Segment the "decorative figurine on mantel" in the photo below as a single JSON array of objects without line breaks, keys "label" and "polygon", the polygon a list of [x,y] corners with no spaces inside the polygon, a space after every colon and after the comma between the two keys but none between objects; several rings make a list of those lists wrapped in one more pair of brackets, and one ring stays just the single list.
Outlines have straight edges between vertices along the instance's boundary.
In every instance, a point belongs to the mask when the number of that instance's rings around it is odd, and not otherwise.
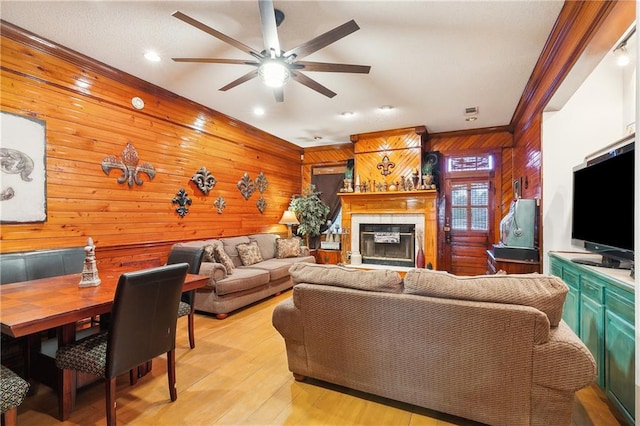
[{"label": "decorative figurine on mantel", "polygon": [[97,286],[101,284],[101,280],[98,275],[95,256],[95,247],[93,241],[90,236],[87,241],[87,244],[84,249],[85,253],[85,257],[81,280],[78,287],[90,287]]}]

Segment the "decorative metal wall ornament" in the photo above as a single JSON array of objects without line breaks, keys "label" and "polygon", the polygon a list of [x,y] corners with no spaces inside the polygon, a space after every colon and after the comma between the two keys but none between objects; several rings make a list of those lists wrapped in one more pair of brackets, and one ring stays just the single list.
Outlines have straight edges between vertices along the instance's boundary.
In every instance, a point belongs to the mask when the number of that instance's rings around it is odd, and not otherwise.
[{"label": "decorative metal wall ornament", "polygon": [[255,184],[258,190],[261,194],[265,192],[268,186],[268,181],[265,176],[263,172],[261,171],[258,176],[255,180]]},{"label": "decorative metal wall ornament", "polygon": [[266,200],[261,196],[257,202],[256,205],[261,214],[262,213],[263,213],[267,205]]},{"label": "decorative metal wall ornament", "polygon": [[390,161],[387,155],[385,155],[380,163],[377,164],[377,169],[381,170],[381,175],[386,176],[392,173],[389,169],[394,168],[395,168],[395,163]]},{"label": "decorative metal wall ornament", "polygon": [[147,162],[140,163],[138,154],[134,146],[129,141],[121,154],[121,159],[119,159],[115,156],[108,156],[102,160],[102,170],[107,176],[111,170],[116,169],[122,170],[122,176],[117,179],[117,182],[121,184],[127,182],[130,188],[132,187],[134,182],[138,185],[142,185],[143,181],[138,176],[139,173],[145,173],[151,181],[155,176],[155,170],[154,166]]},{"label": "decorative metal wall ornament", "polygon": [[245,200],[248,200],[255,191],[256,188],[254,183],[249,176],[249,173],[245,172],[241,180],[237,184],[238,189],[239,189]]},{"label": "decorative metal wall ornament", "polygon": [[203,166],[200,170],[193,175],[191,179],[197,186],[205,195],[209,193],[215,186],[217,182],[214,176]]},{"label": "decorative metal wall ornament", "polygon": [[217,207],[217,212],[218,214],[222,214],[223,210],[226,206],[226,203],[223,197],[221,196],[220,195],[214,203],[214,206]]},{"label": "decorative metal wall ornament", "polygon": [[172,204],[179,204],[179,207],[176,208],[176,210],[181,217],[183,217],[187,214],[189,210],[186,206],[191,205],[192,201],[188,196],[184,189],[180,189],[172,200]]}]

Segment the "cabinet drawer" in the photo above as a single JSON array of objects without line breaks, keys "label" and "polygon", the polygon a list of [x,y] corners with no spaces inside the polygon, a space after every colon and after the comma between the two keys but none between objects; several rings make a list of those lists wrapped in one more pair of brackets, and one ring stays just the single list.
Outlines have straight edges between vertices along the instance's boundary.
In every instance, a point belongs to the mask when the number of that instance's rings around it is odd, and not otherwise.
[{"label": "cabinet drawer", "polygon": [[563,280],[569,285],[577,289],[579,289],[579,275],[576,273],[565,268],[563,268],[562,277]]},{"label": "cabinet drawer", "polygon": [[606,308],[610,310],[627,321],[632,325],[635,323],[634,316],[634,303],[620,295],[612,291],[608,291],[606,299]]},{"label": "cabinet drawer", "polygon": [[604,286],[595,282],[588,277],[584,275],[581,278],[581,288],[582,294],[590,298],[595,301],[600,303],[604,303]]}]

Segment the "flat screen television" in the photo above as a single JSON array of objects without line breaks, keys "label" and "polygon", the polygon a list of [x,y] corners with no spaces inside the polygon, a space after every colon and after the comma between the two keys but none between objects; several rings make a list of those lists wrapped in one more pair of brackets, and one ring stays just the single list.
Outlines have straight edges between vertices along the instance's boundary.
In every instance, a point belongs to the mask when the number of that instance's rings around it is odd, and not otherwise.
[{"label": "flat screen television", "polygon": [[602,259],[596,262],[586,259],[574,259],[576,263],[589,264],[595,266],[630,269],[634,260],[634,190],[635,144],[634,137],[628,137],[625,144],[574,168],[573,173],[573,200],[571,234],[573,244],[582,245],[587,251],[601,255]]}]

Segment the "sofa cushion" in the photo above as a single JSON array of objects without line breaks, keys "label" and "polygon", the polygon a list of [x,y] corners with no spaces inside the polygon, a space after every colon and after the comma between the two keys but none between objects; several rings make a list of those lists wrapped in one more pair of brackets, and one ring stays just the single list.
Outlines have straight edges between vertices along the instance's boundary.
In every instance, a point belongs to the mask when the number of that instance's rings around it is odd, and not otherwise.
[{"label": "sofa cushion", "polygon": [[236,247],[239,244],[246,244],[250,243],[250,239],[246,236],[241,236],[239,237],[234,237],[222,238],[221,240],[225,251],[229,256],[233,262],[234,266],[242,266],[242,261],[241,261]]},{"label": "sofa cushion", "polygon": [[280,259],[285,258],[296,257],[300,256],[301,252],[301,239],[297,237],[291,238],[280,238],[276,239],[275,243],[276,251],[276,258]]},{"label": "sofa cushion", "polygon": [[275,257],[276,243],[277,238],[278,240],[278,235],[274,234],[263,233],[259,234],[255,234],[249,235],[249,239],[256,242],[259,248],[263,260],[271,259]]},{"label": "sofa cushion", "polygon": [[563,307],[568,289],[567,285],[558,277],[538,274],[510,274],[485,276],[457,276],[441,271],[435,271],[423,269],[414,269],[406,273],[404,281],[404,293],[436,297],[531,306],[545,313],[549,320],[551,326],[557,326],[561,319]]},{"label": "sofa cushion", "polygon": [[277,259],[279,262],[286,263],[291,266],[292,264],[301,262],[304,263],[316,263],[316,260],[314,256],[300,254],[302,256]]},{"label": "sofa cushion", "polygon": [[289,270],[291,266],[290,262],[284,262],[278,259],[269,259],[254,264],[248,267],[269,271],[270,276],[270,280],[273,281],[283,278],[289,277]]},{"label": "sofa cushion", "polygon": [[249,266],[263,261],[257,242],[253,241],[248,244],[238,244],[236,247],[237,250],[242,263],[245,266]]},{"label": "sofa cushion", "polygon": [[244,291],[251,290],[258,287],[266,286],[270,280],[270,275],[268,271],[259,269],[249,268],[238,268],[234,270],[234,274],[216,282],[214,286],[217,295],[221,296]]},{"label": "sofa cushion", "polygon": [[294,284],[305,283],[336,286],[363,290],[396,293],[402,293],[402,280],[400,276],[397,272],[385,269],[381,270],[361,270],[334,265],[329,265],[299,262],[301,263],[294,263],[289,270]]},{"label": "sofa cushion", "polygon": [[214,258],[216,262],[222,264],[225,269],[227,274],[232,274],[235,268],[235,267],[231,259],[224,250],[222,246],[214,246]]}]

